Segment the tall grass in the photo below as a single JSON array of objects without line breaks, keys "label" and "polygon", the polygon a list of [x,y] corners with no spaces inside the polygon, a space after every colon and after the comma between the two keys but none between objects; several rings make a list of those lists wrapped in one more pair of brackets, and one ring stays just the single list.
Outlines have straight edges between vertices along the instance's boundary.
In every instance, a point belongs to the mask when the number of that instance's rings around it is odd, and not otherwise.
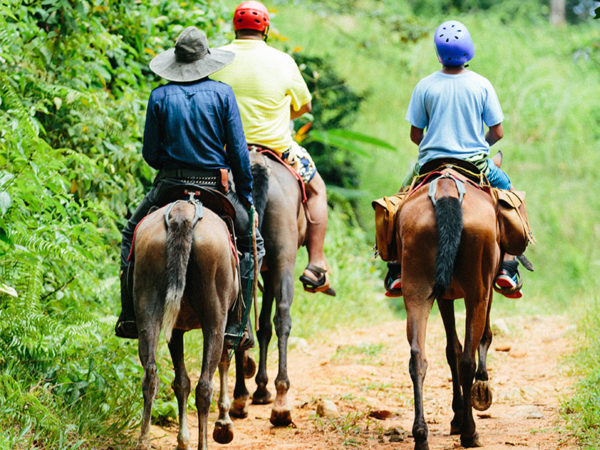
[{"label": "tall grass", "polygon": [[[527,300],[507,308],[513,312],[563,310],[572,304],[590,298],[600,286],[596,273],[600,259],[600,251],[595,243],[600,215],[600,198],[595,192],[598,185],[595,169],[600,161],[598,148],[600,119],[598,69],[593,63],[574,59],[574,53],[585,38],[600,35],[596,24],[556,29],[543,22],[504,22],[499,14],[470,13],[459,18],[468,26],[476,45],[476,55],[469,68],[487,77],[496,88],[505,114],[505,138],[491,150],[501,149],[505,157],[503,167],[511,178],[516,189],[527,191],[528,212],[539,244],[527,251],[536,267],[536,272],[524,274]],[[389,31],[378,21],[356,11],[354,16],[312,13],[304,6],[280,6],[275,21],[278,28],[296,45],[302,46],[304,51],[328,55],[351,86],[370,93],[361,111],[356,127],[358,131],[366,131],[395,145],[396,152],[374,149],[371,158],[361,158],[361,189],[368,193],[359,205],[361,220],[370,232],[373,228],[370,199],[395,192],[412,161],[416,160],[417,148],[409,140],[409,125],[405,116],[412,89],[420,79],[439,69],[431,35],[414,43],[394,43],[389,41]],[[431,17],[420,21],[432,31],[444,17]],[[304,25],[298,28],[295,18],[300,16]]]},{"label": "tall grass", "polygon": [[[600,421],[600,305],[597,294],[600,284],[600,248],[597,243],[600,232],[600,201],[597,171],[600,161],[600,93],[598,53],[590,58],[581,57],[581,48],[600,42],[598,22],[555,29],[540,18],[523,20],[517,15],[506,14],[501,3],[486,13],[464,14],[456,17],[467,25],[475,41],[476,55],[469,68],[488,78],[496,88],[505,114],[505,138],[491,150],[501,149],[505,156],[503,165],[516,189],[527,191],[528,212],[538,243],[526,252],[536,267],[535,273],[524,273],[526,298],[518,302],[495,299],[494,311],[507,315],[566,313],[571,320],[580,323],[579,351],[569,362],[579,380],[575,395],[565,403],[564,411],[572,430],[582,446],[595,448],[600,440],[598,425]],[[323,14],[304,5],[280,6],[275,22],[282,32],[305,51],[328,55],[352,87],[369,91],[370,95],[363,105],[356,127],[394,144],[396,153],[373,149],[372,157],[361,159],[361,189],[368,193],[359,206],[362,223],[372,230],[370,199],[395,192],[418,150],[409,140],[409,125],[404,119],[413,87],[421,78],[439,69],[430,32],[428,37],[413,44],[392,42],[390,33],[373,14],[367,14],[369,4],[376,9],[385,3],[357,1],[351,15]],[[422,17],[418,21],[432,31],[445,17]],[[404,15],[407,24],[414,19],[400,5],[397,14]],[[302,27],[298,26],[297,17],[302,17]]]}]

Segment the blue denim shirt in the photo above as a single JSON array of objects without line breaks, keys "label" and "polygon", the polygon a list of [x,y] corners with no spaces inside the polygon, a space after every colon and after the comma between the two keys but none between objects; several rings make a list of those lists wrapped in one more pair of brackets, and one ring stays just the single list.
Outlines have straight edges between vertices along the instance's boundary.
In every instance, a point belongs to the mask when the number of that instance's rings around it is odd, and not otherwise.
[{"label": "blue denim shirt", "polygon": [[170,83],[153,89],[147,107],[142,156],[155,169],[164,169],[180,168],[206,170],[226,168],[231,170],[238,195],[244,198],[252,205],[252,177],[250,166],[248,149],[236,100],[233,91],[229,85],[206,78],[192,83]]}]

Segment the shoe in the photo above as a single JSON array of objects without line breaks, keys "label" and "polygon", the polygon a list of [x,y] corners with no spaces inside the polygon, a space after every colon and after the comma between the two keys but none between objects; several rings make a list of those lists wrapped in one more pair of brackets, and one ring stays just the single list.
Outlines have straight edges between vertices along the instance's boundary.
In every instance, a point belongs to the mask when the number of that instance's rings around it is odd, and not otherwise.
[{"label": "shoe", "polygon": [[115,327],[115,334],[117,337],[129,339],[138,339],[138,335],[137,326],[135,321],[124,321],[120,317]]},{"label": "shoe", "polygon": [[518,261],[514,260],[510,261],[503,261],[499,272],[494,281],[494,290],[508,298],[515,299],[522,298],[523,294],[521,289],[522,285],[522,282],[518,268]]},{"label": "shoe", "polygon": [[253,335],[246,326],[243,331],[240,332],[241,324],[236,323],[232,324],[228,323],[226,329],[224,337],[224,341],[225,347],[229,349],[233,349],[243,351],[248,350],[254,347],[254,340]]},{"label": "shoe", "polygon": [[327,273],[327,270],[312,264],[308,264],[305,270],[312,272],[315,276],[316,280],[308,277],[303,274],[299,278],[303,285],[304,290],[312,293],[321,292],[332,296],[336,296],[336,291],[330,287],[329,277]]},{"label": "shoe", "polygon": [[384,280],[384,286],[386,290],[385,296],[389,297],[402,297],[402,291],[401,268],[399,263],[388,263],[388,271]]}]

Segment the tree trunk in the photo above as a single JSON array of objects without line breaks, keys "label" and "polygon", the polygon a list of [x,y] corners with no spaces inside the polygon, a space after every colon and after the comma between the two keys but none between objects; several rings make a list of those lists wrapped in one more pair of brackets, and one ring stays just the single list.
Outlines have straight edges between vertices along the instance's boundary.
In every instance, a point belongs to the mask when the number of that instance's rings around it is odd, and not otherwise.
[{"label": "tree trunk", "polygon": [[566,20],[566,0],[550,0],[550,6],[551,10],[550,15],[550,23],[554,25],[561,25],[565,24]]}]

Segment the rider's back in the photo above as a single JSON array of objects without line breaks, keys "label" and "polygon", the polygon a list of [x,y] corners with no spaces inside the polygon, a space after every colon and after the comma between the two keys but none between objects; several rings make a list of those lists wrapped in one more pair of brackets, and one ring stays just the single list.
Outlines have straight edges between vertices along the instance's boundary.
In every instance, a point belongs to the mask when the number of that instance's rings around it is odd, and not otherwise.
[{"label": "rider's back", "polygon": [[249,39],[236,39],[230,44],[221,48],[233,52],[237,55],[232,63],[211,77],[232,86],[238,103],[247,141],[265,146],[277,151],[282,151],[290,147],[292,140],[289,126],[290,122],[290,105],[296,110],[310,101],[310,94],[294,60],[289,55],[267,45],[264,41]]}]

